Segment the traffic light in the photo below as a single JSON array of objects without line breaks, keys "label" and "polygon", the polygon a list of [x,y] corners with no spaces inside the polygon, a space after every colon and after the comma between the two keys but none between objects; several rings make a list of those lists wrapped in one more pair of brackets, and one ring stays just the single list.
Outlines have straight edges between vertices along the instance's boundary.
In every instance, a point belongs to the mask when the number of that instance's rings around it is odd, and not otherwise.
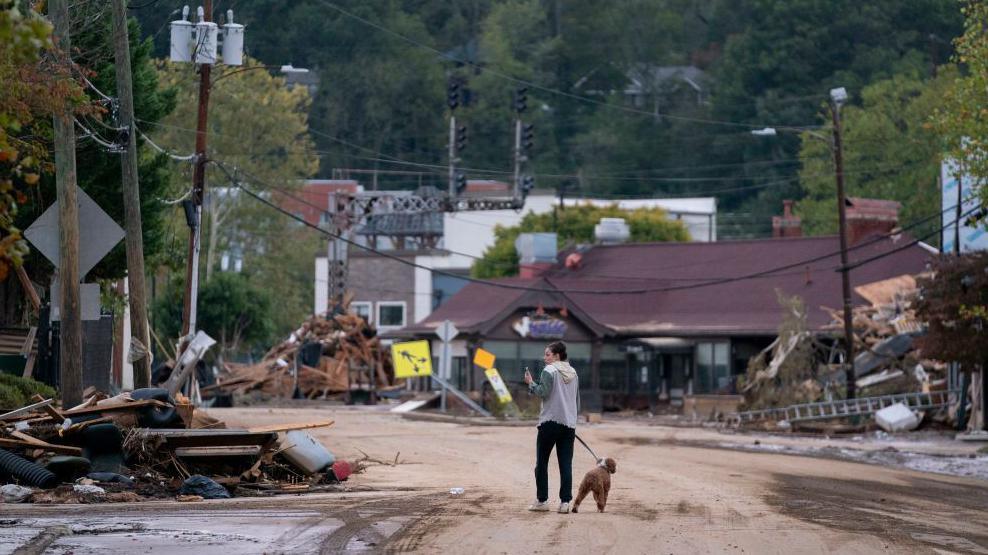
[{"label": "traffic light", "polygon": [[459,105],[460,97],[460,85],[456,82],[450,81],[448,85],[447,99],[447,103],[450,109],[453,110]]},{"label": "traffic light", "polygon": [[462,151],[465,147],[467,143],[467,127],[464,125],[460,125],[456,130],[455,137],[456,147],[457,151]]},{"label": "traffic light", "polygon": [[461,194],[466,191],[467,185],[467,176],[463,173],[457,173],[455,179],[455,186],[457,194]]},{"label": "traffic light", "polygon": [[523,112],[527,109],[527,87],[520,87],[516,90],[514,102],[514,107],[515,111],[519,114]]},{"label": "traffic light", "polygon": [[531,150],[534,146],[534,124],[524,124],[522,130],[522,146],[526,151]]}]

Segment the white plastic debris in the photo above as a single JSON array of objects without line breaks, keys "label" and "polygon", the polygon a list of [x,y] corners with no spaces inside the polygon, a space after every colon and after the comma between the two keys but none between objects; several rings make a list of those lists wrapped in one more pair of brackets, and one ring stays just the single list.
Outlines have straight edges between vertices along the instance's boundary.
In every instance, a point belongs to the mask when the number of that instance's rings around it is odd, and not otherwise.
[{"label": "white plastic debris", "polygon": [[875,419],[877,424],[884,430],[890,433],[905,431],[909,431],[917,428],[920,422],[919,418],[903,403],[899,403],[882,409],[875,413]]},{"label": "white plastic debris", "polygon": [[296,466],[310,474],[318,472],[335,462],[335,456],[321,443],[305,431],[299,430],[287,431],[281,445],[283,450],[282,455]]},{"label": "white plastic debris", "polygon": [[81,494],[102,495],[106,493],[105,489],[101,487],[89,484],[75,484],[73,487],[74,491]]},{"label": "white plastic debris", "polygon": [[33,492],[33,490],[29,488],[13,484],[8,484],[0,487],[0,495],[5,503],[19,503],[27,499]]},{"label": "white plastic debris", "polygon": [[450,488],[449,493],[452,495],[460,495],[464,494],[465,490],[464,488],[460,487],[452,487],[454,488]]}]

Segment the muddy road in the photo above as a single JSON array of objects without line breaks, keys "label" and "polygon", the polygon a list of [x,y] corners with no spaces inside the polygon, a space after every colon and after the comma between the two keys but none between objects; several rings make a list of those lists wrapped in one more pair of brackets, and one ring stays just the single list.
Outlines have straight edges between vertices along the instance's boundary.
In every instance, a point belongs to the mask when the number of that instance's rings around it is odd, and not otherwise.
[{"label": "muddy road", "polygon": [[[382,411],[334,407],[325,409],[228,409],[212,411],[233,426],[330,417],[338,420],[334,427],[314,431],[340,458],[357,459],[364,453],[383,461],[402,461],[396,465],[377,465],[350,479],[352,492],[182,504],[170,501],[128,505],[56,506],[0,505],[0,553],[183,553],[208,554],[381,552],[478,553],[988,553],[988,481],[768,451],[754,452],[728,449],[708,431],[676,429],[628,423],[608,423],[579,430],[598,453],[618,460],[607,512],[598,514],[588,504],[580,514],[530,513],[524,510],[534,497],[534,429],[527,427],[478,427],[438,422],[407,421]],[[594,464],[591,456],[578,447],[574,462],[575,482]],[[550,493],[559,486],[554,462],[550,467]],[[450,487],[463,487],[464,495],[450,496]],[[984,457],[973,464],[988,464]]]}]

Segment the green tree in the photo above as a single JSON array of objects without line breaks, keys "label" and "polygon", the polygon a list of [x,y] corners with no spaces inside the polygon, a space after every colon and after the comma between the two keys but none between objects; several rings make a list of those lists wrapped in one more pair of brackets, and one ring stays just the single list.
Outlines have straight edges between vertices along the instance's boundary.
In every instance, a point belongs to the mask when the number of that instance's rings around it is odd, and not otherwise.
[{"label": "green tree", "polygon": [[[939,45],[959,33],[960,19],[955,0],[877,0],[872,2],[800,0],[723,0],[716,18],[739,18],[741,30],[725,36],[723,55],[715,64],[716,89],[712,100],[715,118],[764,125],[804,126],[817,119],[821,102],[831,87],[846,86],[853,104],[859,102],[861,92],[869,83],[902,74],[917,75],[946,60],[950,50]],[[772,142],[746,137],[743,128],[726,148],[715,151],[716,163],[743,164],[747,174],[761,174],[768,182],[794,178],[798,167],[783,164],[759,168],[747,166],[753,161],[781,161],[796,158],[801,144],[796,137],[782,137]],[[724,199],[724,206],[733,207],[742,202],[754,212],[778,212],[783,198],[792,198],[800,193],[796,179],[761,189],[756,195],[745,189]]]},{"label": "green tree", "polygon": [[[156,151],[138,134],[138,173],[141,199],[142,237],[147,267],[152,268],[167,258],[167,248],[169,207],[161,201],[171,190],[171,160]],[[129,18],[128,25],[135,117],[140,130],[147,133],[175,107],[175,91],[166,84],[160,83],[153,61],[151,40],[140,40],[140,28],[135,18]],[[78,184],[107,214],[123,227],[124,221],[121,157],[117,152],[108,152],[106,148],[92,140],[80,139],[77,144]],[[89,79],[98,90],[111,97],[116,96],[116,70],[112,52],[112,18],[108,10],[73,39],[73,45],[80,53],[74,61],[88,71]],[[99,107],[97,113],[78,119],[89,129],[110,142],[118,142],[120,138],[115,130],[114,106],[101,97],[97,91],[87,88],[87,93],[93,104]],[[89,280],[114,280],[124,277],[127,268],[125,242],[121,241],[89,274]],[[46,183],[47,201],[55,199],[53,183]]]},{"label": "green tree", "polygon": [[[252,285],[246,276],[231,272],[219,272],[212,280],[201,288],[197,304],[198,328],[217,340],[219,347],[218,357],[225,358],[267,348],[271,341],[274,330],[273,314],[275,310],[271,291],[265,288]],[[155,300],[153,313],[154,327],[169,337],[177,337],[181,328],[183,283],[176,279],[171,281],[166,292]]]},{"label": "green tree", "polygon": [[[311,312],[312,286],[312,256],[318,249],[318,239],[310,232],[301,233],[295,222],[240,193],[226,172],[233,173],[236,180],[255,191],[264,193],[275,202],[283,202],[296,194],[305,179],[316,173],[318,158],[308,130],[309,93],[304,87],[288,88],[283,77],[273,75],[254,59],[247,59],[243,68],[225,68],[214,72],[209,111],[208,130],[210,159],[222,165],[225,171],[212,164],[207,167],[207,193],[203,209],[203,285],[209,284],[219,269],[223,254],[240,255],[244,262],[243,270],[253,287],[281,292],[278,309],[273,315],[273,326],[280,333],[287,333]],[[194,147],[198,90],[198,80],[187,65],[162,62],[159,67],[162,81],[177,90],[178,107],[155,130],[153,137],[157,144],[176,152],[191,152]],[[175,206],[171,222],[173,236],[179,238],[177,260],[184,261],[184,245],[188,232],[180,208]],[[177,184],[173,196],[188,190],[191,182],[190,168],[186,167],[173,178]]]},{"label": "green tree", "polygon": [[944,102],[932,119],[944,139],[946,155],[962,162],[965,173],[974,179],[976,185],[982,185],[980,190],[982,205],[988,207],[988,187],[982,186],[988,179],[988,30],[988,2],[981,0],[972,0],[965,3],[962,9],[965,17],[963,35],[955,40],[956,52],[955,60],[965,71],[956,77],[951,87],[944,96]]},{"label": "green tree", "polygon": [[668,219],[664,210],[657,208],[642,208],[634,210],[623,210],[614,205],[601,207],[585,204],[546,214],[536,214],[531,212],[524,217],[518,226],[506,227],[498,225],[495,229],[495,244],[486,250],[483,257],[473,265],[471,273],[474,277],[485,278],[504,277],[517,274],[519,261],[515,247],[515,241],[519,234],[530,232],[557,232],[560,246],[594,242],[594,228],[601,218],[610,217],[624,218],[630,229],[630,242],[688,241],[690,236],[682,222]]},{"label": "green tree", "polygon": [[[939,138],[929,125],[929,117],[942,102],[943,95],[956,76],[956,70],[946,66],[938,79],[924,81],[920,76],[901,75],[869,85],[861,92],[861,106],[846,106],[841,112],[844,143],[845,186],[847,195],[893,200],[903,203],[899,221],[905,224],[935,216],[940,209],[940,196],[937,181],[941,151]],[[802,165],[799,179],[803,197],[797,205],[797,212],[803,219],[804,230],[812,235],[837,233],[837,214],[835,184],[830,143],[804,133],[800,154]],[[915,236],[927,236],[940,226],[940,219],[935,217],[930,221],[909,231]],[[925,240],[935,243],[940,239],[935,233]],[[832,132],[830,126],[820,131],[828,137]]]},{"label": "green tree", "polygon": [[27,251],[27,245],[14,221],[19,206],[27,202],[29,193],[38,182],[42,162],[48,159],[48,152],[41,137],[32,139],[27,128],[45,111],[50,108],[57,95],[47,89],[46,83],[39,83],[34,78],[42,76],[38,63],[41,50],[51,48],[51,26],[38,14],[29,8],[25,9],[21,2],[5,1],[0,3],[0,82],[5,83],[0,89],[0,282],[4,281],[13,267],[21,264]]}]

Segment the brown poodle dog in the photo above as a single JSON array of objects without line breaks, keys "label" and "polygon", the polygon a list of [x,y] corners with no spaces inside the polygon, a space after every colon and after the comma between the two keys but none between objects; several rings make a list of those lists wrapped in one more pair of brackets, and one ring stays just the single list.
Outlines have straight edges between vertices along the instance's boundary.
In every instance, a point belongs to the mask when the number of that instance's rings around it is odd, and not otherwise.
[{"label": "brown poodle dog", "polygon": [[610,475],[616,473],[616,462],[611,458],[607,458],[595,468],[587,472],[580,485],[578,494],[574,501],[571,509],[573,513],[577,513],[581,503],[588,493],[592,492],[599,512],[604,512],[611,484],[611,480]]}]

